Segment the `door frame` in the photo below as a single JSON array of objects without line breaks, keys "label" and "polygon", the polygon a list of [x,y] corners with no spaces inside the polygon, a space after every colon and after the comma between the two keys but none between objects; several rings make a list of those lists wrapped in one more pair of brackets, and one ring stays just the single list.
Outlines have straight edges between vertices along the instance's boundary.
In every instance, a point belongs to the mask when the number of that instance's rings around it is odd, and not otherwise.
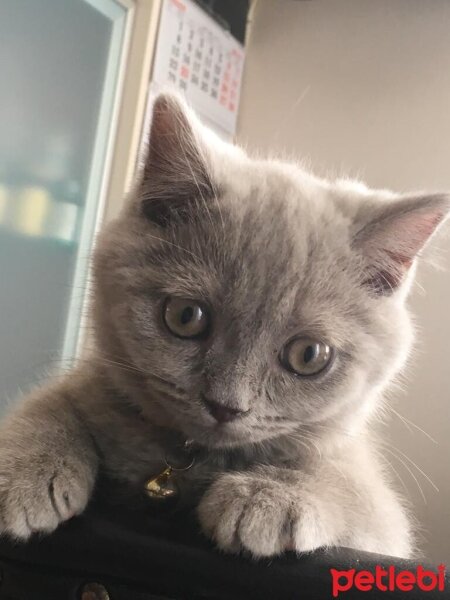
[{"label": "door frame", "polygon": [[[66,367],[88,350],[92,337],[88,334],[89,316],[89,299],[91,295],[91,265],[88,257],[95,243],[95,236],[103,223],[117,215],[131,186],[140,145],[142,128],[145,116],[150,76],[162,0],[112,0],[119,6],[126,9],[125,24],[113,23],[112,44],[115,36],[122,35],[119,63],[117,70],[117,55],[109,57],[105,78],[105,84],[101,102],[85,208],[68,312],[63,349],[63,363]],[[114,10],[110,0],[83,0],[110,18],[114,18]],[[111,119],[107,135],[106,148],[102,128],[108,127],[107,119]]]}]

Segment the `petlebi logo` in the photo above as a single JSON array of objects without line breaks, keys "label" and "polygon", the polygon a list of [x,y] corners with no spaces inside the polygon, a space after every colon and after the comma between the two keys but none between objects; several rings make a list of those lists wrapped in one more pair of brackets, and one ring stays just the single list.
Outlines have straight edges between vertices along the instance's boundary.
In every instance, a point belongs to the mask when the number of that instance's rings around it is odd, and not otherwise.
[{"label": "petlebi logo", "polygon": [[345,598],[345,592],[356,589],[362,592],[377,590],[381,592],[396,591],[409,592],[415,590],[426,592],[438,591],[445,592],[445,565],[439,565],[436,571],[426,570],[419,564],[414,571],[397,569],[393,566],[383,567],[377,564],[374,570],[362,570],[358,571],[354,568],[347,570],[330,569],[332,581],[332,594],[335,599],[342,594],[342,598]]}]

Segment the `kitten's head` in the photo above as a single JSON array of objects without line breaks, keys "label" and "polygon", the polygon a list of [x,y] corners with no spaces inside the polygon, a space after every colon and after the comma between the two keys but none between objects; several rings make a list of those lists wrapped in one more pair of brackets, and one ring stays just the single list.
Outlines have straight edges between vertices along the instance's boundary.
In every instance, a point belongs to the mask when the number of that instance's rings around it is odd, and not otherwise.
[{"label": "kitten's head", "polygon": [[256,442],[282,435],[300,436],[305,427],[326,436],[328,428],[358,427],[372,413],[381,391],[403,365],[411,342],[411,328],[404,304],[416,257],[447,214],[450,204],[447,195],[403,196],[366,189],[363,185],[319,180],[294,165],[250,158],[242,151],[218,140],[177,97],[162,95],[155,103],[147,158],[136,190],[119,219],[108,227],[100,239],[95,260],[96,294],[95,315],[100,355],[111,362],[113,374],[150,418],[174,428],[208,446],[227,446]]}]

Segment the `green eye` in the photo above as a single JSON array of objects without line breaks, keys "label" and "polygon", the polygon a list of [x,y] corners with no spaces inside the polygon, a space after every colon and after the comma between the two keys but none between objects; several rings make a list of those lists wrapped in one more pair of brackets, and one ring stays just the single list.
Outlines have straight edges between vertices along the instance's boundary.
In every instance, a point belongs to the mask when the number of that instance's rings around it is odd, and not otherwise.
[{"label": "green eye", "polygon": [[207,332],[210,322],[209,316],[204,306],[197,301],[188,299],[176,298],[168,298],[164,306],[163,317],[165,323],[168,328],[175,336],[183,338],[194,338],[199,337]]},{"label": "green eye", "polygon": [[306,337],[300,337],[292,340],[283,348],[280,357],[280,361],[283,367],[290,371],[302,376],[308,376],[315,375],[321,372],[331,363],[333,356],[332,348],[325,343]]}]

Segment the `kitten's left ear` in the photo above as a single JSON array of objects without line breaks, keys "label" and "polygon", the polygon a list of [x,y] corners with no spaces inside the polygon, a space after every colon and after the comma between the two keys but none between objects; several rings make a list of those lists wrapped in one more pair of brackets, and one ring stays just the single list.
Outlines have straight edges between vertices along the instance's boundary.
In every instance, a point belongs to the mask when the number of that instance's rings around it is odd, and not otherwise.
[{"label": "kitten's left ear", "polygon": [[201,124],[183,100],[174,94],[162,94],[155,98],[146,159],[144,168],[140,200],[143,213],[148,220],[163,228],[174,221],[180,222],[187,219],[192,205],[196,204],[200,205],[214,195],[214,189],[209,174],[205,154],[205,149],[200,138]]},{"label": "kitten's left ear", "polygon": [[361,217],[365,224],[358,230],[353,240],[353,248],[364,256],[364,284],[377,294],[382,295],[390,294],[401,285],[414,260],[449,214],[450,208],[450,194],[436,194],[427,196],[408,196],[393,200],[380,201],[375,205],[371,204]]}]

